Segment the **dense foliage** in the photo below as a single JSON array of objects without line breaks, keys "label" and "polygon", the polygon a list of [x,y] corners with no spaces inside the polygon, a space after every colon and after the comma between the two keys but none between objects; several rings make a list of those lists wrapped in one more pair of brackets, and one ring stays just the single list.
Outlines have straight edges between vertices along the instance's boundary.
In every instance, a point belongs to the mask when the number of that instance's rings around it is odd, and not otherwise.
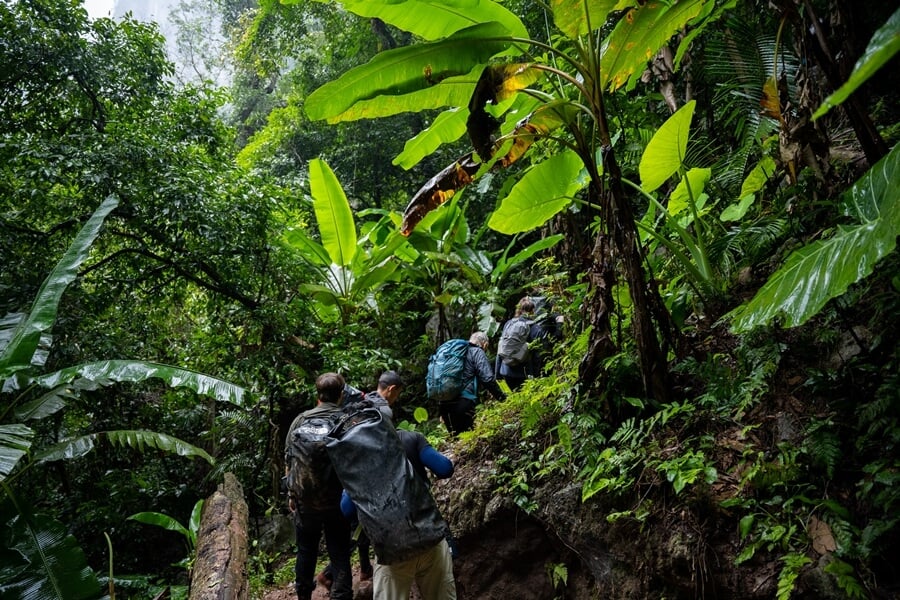
[{"label": "dense foliage", "polygon": [[[228,470],[245,485],[252,515],[283,509],[278,494],[283,429],[311,401],[311,382],[319,371],[339,370],[355,385],[370,389],[381,370],[395,368],[409,381],[400,420],[412,420],[412,409],[436,409],[423,397],[426,358],[439,341],[480,329],[493,335],[521,294],[542,295],[564,320],[565,341],[555,352],[548,375],[486,412],[471,442],[504,448],[496,485],[525,511],[535,511],[533,490],[554,477],[578,482],[585,503],[602,497],[622,500],[614,517],[644,523],[658,510],[649,489],[687,506],[713,502],[733,520],[742,548],[735,569],[772,554],[784,565],[777,578],[778,597],[788,598],[814,556],[849,598],[870,594],[893,577],[886,562],[897,545],[898,106],[893,93],[900,13],[829,2],[452,2],[218,0],[222,53],[232,58],[232,85],[176,83],[156,27],[127,18],[89,20],[79,0],[11,1],[0,4],[0,477],[3,484],[1,597],[23,597],[31,580],[51,588],[50,597],[100,597],[99,574],[111,563],[120,592],[146,598],[164,584],[183,583],[197,506]],[[33,562],[42,549],[18,543],[28,533],[46,532],[67,573],[84,584],[53,589],[53,561]],[[418,425],[438,443],[442,432],[433,418]],[[174,548],[149,563],[146,543]],[[763,427],[777,413],[779,439],[767,439]],[[170,543],[176,529],[189,548]]]}]

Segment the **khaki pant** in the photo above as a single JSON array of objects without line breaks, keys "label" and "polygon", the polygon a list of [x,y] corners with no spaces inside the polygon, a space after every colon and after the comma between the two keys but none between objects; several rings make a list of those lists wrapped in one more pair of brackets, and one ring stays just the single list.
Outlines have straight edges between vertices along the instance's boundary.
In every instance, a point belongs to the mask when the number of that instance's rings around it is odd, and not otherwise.
[{"label": "khaki pant", "polygon": [[376,564],[374,568],[373,587],[373,600],[409,600],[413,580],[417,584],[423,600],[456,600],[456,592],[451,553],[446,540],[441,540],[437,545],[406,561],[389,565]]}]

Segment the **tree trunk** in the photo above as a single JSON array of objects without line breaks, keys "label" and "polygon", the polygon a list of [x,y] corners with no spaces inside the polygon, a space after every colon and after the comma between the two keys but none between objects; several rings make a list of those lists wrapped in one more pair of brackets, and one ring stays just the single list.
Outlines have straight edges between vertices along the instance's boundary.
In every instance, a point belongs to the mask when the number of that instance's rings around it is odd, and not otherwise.
[{"label": "tree trunk", "polygon": [[223,484],[205,501],[197,538],[196,557],[191,582],[190,600],[245,600],[250,596],[247,572],[248,544],[248,508],[244,498],[242,487],[233,474],[226,472]]}]

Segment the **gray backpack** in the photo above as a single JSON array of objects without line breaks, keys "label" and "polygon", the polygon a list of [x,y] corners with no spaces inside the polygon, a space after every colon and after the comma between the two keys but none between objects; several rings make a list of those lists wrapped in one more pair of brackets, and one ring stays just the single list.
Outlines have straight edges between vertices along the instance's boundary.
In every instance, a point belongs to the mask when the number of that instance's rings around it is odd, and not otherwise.
[{"label": "gray backpack", "polygon": [[506,366],[516,367],[525,364],[529,357],[529,349],[528,344],[530,336],[531,322],[523,317],[515,317],[505,324],[498,346],[498,355]]}]

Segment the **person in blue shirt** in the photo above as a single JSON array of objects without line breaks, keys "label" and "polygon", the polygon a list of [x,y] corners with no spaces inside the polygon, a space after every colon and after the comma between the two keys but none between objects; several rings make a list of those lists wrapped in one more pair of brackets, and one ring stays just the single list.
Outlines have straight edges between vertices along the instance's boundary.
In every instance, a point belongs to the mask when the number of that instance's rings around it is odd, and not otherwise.
[{"label": "person in blue shirt", "polygon": [[[405,561],[389,564],[375,563],[372,600],[408,600],[413,582],[417,585],[422,597],[431,600],[456,600],[456,588],[453,574],[452,555],[449,540],[445,538],[436,545]],[[397,432],[407,458],[417,476],[430,488],[429,472],[437,478],[450,478],[455,470],[451,460],[433,448],[422,434],[414,431],[398,430]],[[341,501],[341,509],[348,519],[354,516],[357,508],[345,491]]]}]

